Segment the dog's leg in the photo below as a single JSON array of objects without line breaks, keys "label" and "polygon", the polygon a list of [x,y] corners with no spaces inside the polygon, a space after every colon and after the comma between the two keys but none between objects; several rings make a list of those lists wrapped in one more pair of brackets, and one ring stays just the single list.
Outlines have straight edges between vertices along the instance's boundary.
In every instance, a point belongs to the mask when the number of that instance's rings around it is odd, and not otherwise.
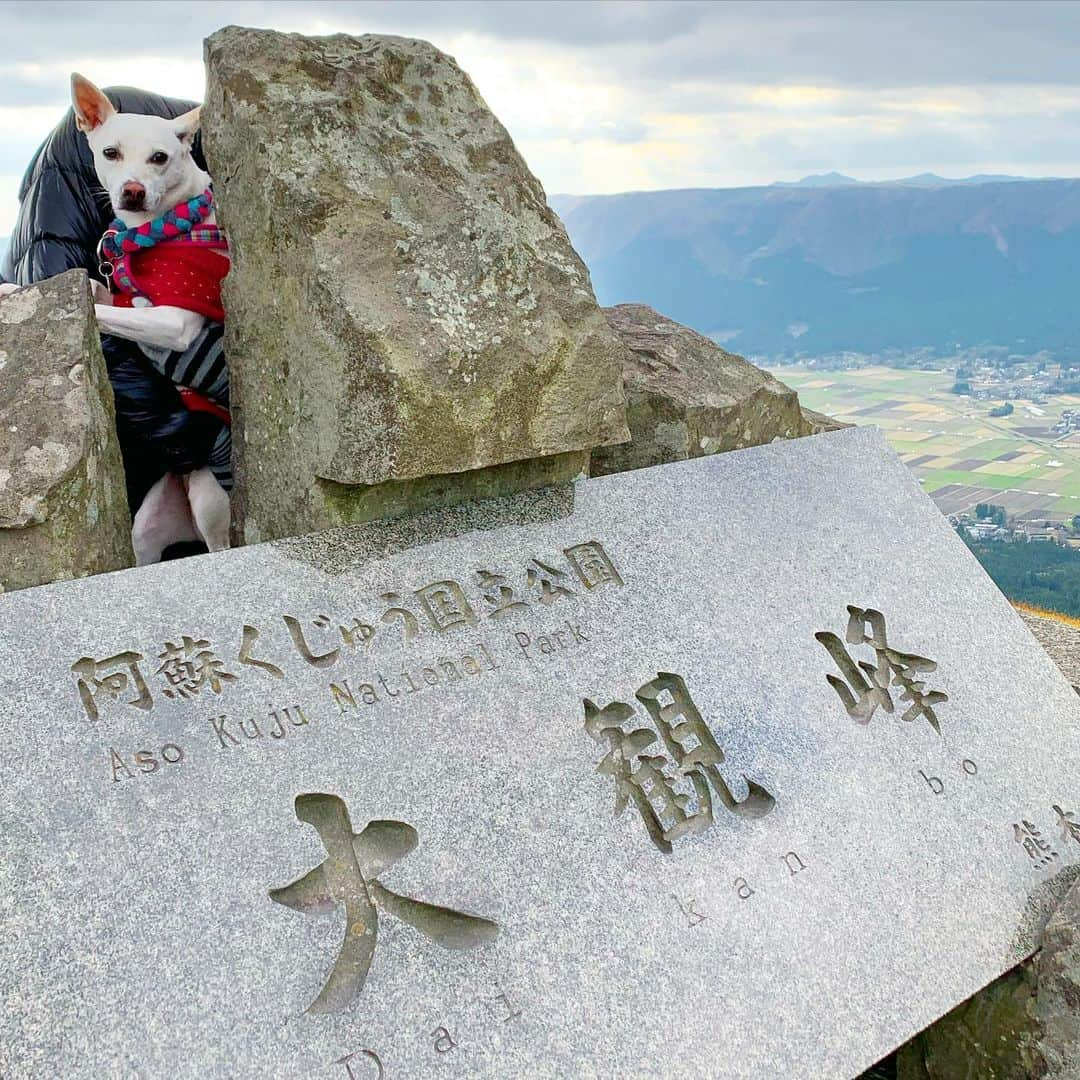
[{"label": "dog's leg", "polygon": [[230,504],[228,493],[222,488],[209,468],[204,468],[184,476],[184,482],[195,528],[210,552],[229,549]]},{"label": "dog's leg", "polygon": [[202,539],[196,531],[184,486],[180,478],[172,474],[166,474],[148,492],[134,518],[132,532],[132,540],[137,565],[141,566],[160,561],[164,549],[171,544],[182,541]]}]

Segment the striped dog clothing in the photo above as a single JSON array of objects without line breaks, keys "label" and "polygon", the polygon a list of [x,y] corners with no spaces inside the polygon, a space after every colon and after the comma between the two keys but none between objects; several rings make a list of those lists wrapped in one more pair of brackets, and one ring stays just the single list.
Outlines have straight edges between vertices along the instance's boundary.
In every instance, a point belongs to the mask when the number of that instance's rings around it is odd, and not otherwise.
[{"label": "striped dog clothing", "polygon": [[[224,354],[224,325],[220,322],[208,322],[187,350],[177,351],[139,343],[140,350],[159,372],[179,387],[190,387],[227,411],[229,405],[229,379]],[[228,492],[233,486],[231,463],[231,429],[226,422],[214,443],[208,463],[219,483]]]}]

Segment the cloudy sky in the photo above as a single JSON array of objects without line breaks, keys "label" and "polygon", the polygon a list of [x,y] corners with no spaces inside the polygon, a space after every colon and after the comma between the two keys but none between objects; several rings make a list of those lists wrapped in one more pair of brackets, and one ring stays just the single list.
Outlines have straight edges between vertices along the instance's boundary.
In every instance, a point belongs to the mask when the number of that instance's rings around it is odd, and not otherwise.
[{"label": "cloudy sky", "polygon": [[0,237],[10,230],[19,178],[33,150],[66,108],[69,72],[77,70],[103,85],[129,84],[197,99],[204,89],[201,38],[229,22],[312,34],[382,32],[427,38],[458,58],[509,131],[549,193],[589,193],[674,187],[754,185],[835,169],[866,180],[931,171],[955,177],[980,172],[1080,176],[1080,2],[1015,2],[758,0],[722,2],[611,0],[376,2],[58,2],[0,1],[5,57],[0,63]]}]

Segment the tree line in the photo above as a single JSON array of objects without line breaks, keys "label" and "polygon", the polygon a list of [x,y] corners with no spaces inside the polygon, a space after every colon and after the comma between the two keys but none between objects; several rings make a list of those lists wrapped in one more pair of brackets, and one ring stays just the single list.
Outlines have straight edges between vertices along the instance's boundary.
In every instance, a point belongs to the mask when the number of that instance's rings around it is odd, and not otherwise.
[{"label": "tree line", "polygon": [[1080,618],[1080,551],[1053,543],[1009,542],[997,540],[975,540],[960,529],[961,537],[999,588],[1008,599]]}]

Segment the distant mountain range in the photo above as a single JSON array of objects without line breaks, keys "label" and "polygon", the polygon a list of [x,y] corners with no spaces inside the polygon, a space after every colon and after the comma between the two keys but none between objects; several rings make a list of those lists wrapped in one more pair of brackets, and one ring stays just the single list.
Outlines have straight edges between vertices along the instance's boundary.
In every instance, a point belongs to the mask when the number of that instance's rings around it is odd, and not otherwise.
[{"label": "distant mountain range", "polygon": [[837,172],[830,172],[823,174],[813,174],[794,182],[777,181],[771,186],[791,188],[854,186],[863,185],[935,187],[990,183],[995,182],[1023,182],[1033,178],[998,174],[979,174],[964,178],[945,178],[933,173],[924,173],[900,179],[880,181],[861,181]]},{"label": "distant mountain range", "polygon": [[599,196],[552,196],[551,203],[589,267],[600,303],[643,302],[744,354],[781,359],[849,350],[868,353],[924,347],[949,355],[957,348],[997,344],[1025,354],[1043,349],[1080,359],[1080,306],[1075,299],[1080,276],[1080,180],[978,176],[954,181],[928,174],[897,181],[865,183],[834,172],[789,184],[737,189],[687,189]]}]

